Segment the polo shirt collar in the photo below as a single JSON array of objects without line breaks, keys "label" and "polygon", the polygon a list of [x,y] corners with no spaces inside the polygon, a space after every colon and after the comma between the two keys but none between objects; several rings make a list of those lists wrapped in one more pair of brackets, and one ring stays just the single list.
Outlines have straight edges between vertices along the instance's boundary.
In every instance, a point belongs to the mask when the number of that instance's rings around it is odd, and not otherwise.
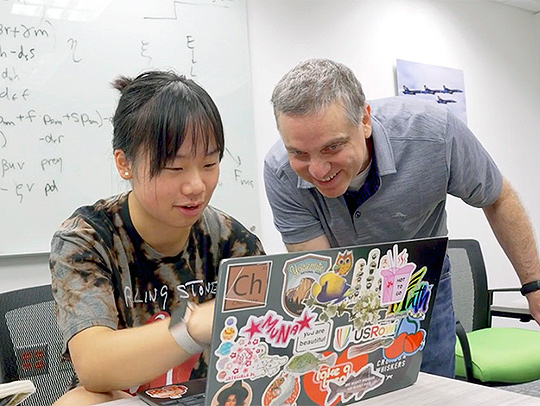
[{"label": "polo shirt collar", "polygon": [[381,123],[372,114],[371,118],[372,124],[372,133],[374,148],[374,152],[376,156],[377,167],[379,175],[381,176],[397,173],[393,151],[391,144],[385,129]]}]

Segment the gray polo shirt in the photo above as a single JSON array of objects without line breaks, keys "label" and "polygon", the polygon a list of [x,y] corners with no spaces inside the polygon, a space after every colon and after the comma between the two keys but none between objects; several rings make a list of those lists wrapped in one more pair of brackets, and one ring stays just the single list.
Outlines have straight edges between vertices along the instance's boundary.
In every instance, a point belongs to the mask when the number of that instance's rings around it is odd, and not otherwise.
[{"label": "gray polo shirt", "polygon": [[299,178],[290,166],[287,154],[281,139],[272,147],[265,158],[264,175],[266,191],[273,213],[275,225],[280,232],[285,243],[297,243],[304,242],[325,234],[332,246],[344,246],[447,235],[447,227],[445,207],[447,193],[460,198],[473,207],[483,207],[494,203],[500,193],[502,185],[502,175],[487,152],[465,124],[445,108],[433,102],[402,97],[394,97],[370,102],[372,120],[374,151],[381,184],[379,190],[356,210],[351,217],[343,197],[327,198],[321,195],[313,185]]}]

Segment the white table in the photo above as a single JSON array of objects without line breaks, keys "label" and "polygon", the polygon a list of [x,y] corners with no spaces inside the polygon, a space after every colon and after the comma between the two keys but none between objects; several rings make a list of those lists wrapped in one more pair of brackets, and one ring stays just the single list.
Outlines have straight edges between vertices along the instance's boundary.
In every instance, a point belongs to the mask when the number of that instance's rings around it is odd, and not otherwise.
[{"label": "white table", "polygon": [[415,384],[409,387],[357,403],[360,406],[369,406],[373,405],[382,406],[390,406],[405,405],[418,406],[447,405],[477,405],[496,406],[501,405],[508,406],[515,405],[517,406],[540,405],[540,398],[523,395],[500,389],[498,389],[423,373],[420,373],[418,380]]},{"label": "white table", "polygon": [[[414,385],[373,398],[361,401],[354,404],[360,406],[400,406],[465,405],[479,405],[492,406],[499,405],[510,406],[514,405],[519,406],[540,405],[540,398],[523,395],[503,390],[441,377],[424,373],[420,373],[418,380]],[[109,402],[101,404],[108,406],[146,406],[146,404],[137,398]]]}]

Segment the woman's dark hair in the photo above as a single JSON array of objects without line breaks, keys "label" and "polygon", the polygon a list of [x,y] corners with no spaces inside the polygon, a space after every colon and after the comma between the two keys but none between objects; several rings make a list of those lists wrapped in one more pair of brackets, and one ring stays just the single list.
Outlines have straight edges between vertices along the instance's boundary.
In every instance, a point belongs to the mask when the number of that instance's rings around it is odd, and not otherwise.
[{"label": "woman's dark hair", "polygon": [[113,120],[113,149],[120,149],[132,163],[136,164],[140,152],[147,154],[150,162],[150,176],[155,177],[168,164],[174,160],[178,150],[187,139],[191,140],[192,153],[196,153],[197,147],[201,141],[206,153],[213,138],[218,148],[221,160],[225,148],[223,127],[219,111],[209,94],[200,86],[193,81],[171,71],[147,71],[133,79],[121,76],[111,84],[122,93]]},{"label": "woman's dark hair", "polygon": [[237,406],[240,406],[244,404],[245,400],[248,396],[248,392],[246,388],[242,385],[241,381],[235,381],[232,386],[221,391],[221,392],[218,396],[217,400],[219,405],[224,405],[227,400],[228,396],[235,395],[237,402]]}]

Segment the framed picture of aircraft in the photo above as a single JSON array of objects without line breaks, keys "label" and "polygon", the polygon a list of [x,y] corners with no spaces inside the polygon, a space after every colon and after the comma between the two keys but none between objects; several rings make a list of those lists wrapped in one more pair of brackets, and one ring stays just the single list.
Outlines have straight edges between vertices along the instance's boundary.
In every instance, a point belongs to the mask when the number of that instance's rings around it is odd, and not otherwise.
[{"label": "framed picture of aircraft", "polygon": [[464,82],[463,70],[444,67],[397,59],[396,64],[396,72],[397,94],[400,96],[422,98],[431,100],[435,103],[445,105],[457,116],[467,124]]}]

